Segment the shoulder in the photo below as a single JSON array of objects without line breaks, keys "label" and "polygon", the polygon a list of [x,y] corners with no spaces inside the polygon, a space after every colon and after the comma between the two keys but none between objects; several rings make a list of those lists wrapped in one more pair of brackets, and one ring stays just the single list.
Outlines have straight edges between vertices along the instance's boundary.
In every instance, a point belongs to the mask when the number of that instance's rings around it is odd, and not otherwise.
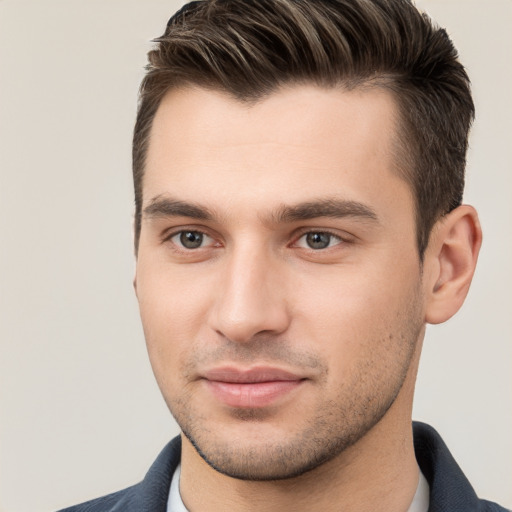
[{"label": "shoulder", "polygon": [[503,507],[493,502],[492,502],[485,500],[481,500],[481,511],[484,512],[511,512],[510,510]]},{"label": "shoulder", "polygon": [[169,490],[172,476],[181,459],[181,437],[176,437],[166,445],[150,468],[145,477],[140,483],[119,491],[73,506],[60,510],[59,512],[166,512]]},{"label": "shoulder", "polygon": [[455,511],[494,512],[508,512],[506,509],[495,503],[479,499],[470,483],[457,463],[439,434],[435,429],[425,423],[413,422],[415,452],[418,463],[429,484],[430,490],[430,512]]},{"label": "shoulder", "polygon": [[112,493],[108,495],[60,510],[59,512],[111,512],[125,510],[133,510],[133,503],[137,499],[139,483],[123,490]]}]

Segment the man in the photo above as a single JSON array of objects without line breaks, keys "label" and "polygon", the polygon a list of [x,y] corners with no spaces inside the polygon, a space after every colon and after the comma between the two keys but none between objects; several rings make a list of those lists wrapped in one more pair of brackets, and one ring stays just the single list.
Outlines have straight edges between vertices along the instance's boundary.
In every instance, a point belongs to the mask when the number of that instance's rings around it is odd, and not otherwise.
[{"label": "man", "polygon": [[136,290],[151,363],[163,396],[183,433],[163,450],[141,484],[68,510],[93,511],[242,511],[271,510],[310,511],[498,511],[500,506],[478,499],[437,433],[425,424],[411,424],[414,386],[426,324],[446,322],[462,306],[473,275],[482,238],[476,210],[461,204],[468,133],[474,113],[468,78],[445,31],[436,28],[406,0],[288,0],[191,2],[173,17],[149,58],[148,72],[142,84],[133,144],[135,196]]}]

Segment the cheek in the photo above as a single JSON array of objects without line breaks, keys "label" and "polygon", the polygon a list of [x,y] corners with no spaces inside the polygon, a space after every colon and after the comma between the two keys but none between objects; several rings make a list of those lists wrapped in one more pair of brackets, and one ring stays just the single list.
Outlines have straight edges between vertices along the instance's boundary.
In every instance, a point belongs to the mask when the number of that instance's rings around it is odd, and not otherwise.
[{"label": "cheek", "polygon": [[333,273],[320,279],[302,282],[296,293],[295,332],[302,340],[314,340],[315,347],[339,374],[346,374],[355,365],[366,365],[365,361],[374,361],[385,366],[394,353],[399,353],[416,336],[417,326],[421,324],[421,311],[419,305],[419,275],[412,263],[408,270],[405,266],[400,273],[389,272],[389,267],[374,268],[368,267],[364,271],[344,268],[334,269]]},{"label": "cheek", "polygon": [[192,328],[197,320],[208,307],[211,297],[210,291],[211,287],[207,273],[193,271],[192,267],[184,268],[178,267],[156,261],[157,262],[139,263],[137,267],[137,295],[143,323],[146,331],[158,330],[160,334],[180,334],[182,330]]},{"label": "cheek", "polygon": [[168,269],[138,265],[137,272],[137,295],[147,348],[153,370],[161,387],[170,379],[178,375],[174,369],[178,368],[181,361],[186,360],[187,351],[191,344],[191,340],[197,339],[202,326],[203,320],[208,309],[209,297],[206,284],[197,279],[182,272],[172,272]]}]

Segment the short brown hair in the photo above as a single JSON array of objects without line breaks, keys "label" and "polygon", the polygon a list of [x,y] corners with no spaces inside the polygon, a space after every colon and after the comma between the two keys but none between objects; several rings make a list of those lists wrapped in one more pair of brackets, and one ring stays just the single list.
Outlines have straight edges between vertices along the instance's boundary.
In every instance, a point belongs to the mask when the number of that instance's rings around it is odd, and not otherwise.
[{"label": "short brown hair", "polygon": [[323,87],[351,88],[366,86],[384,87],[392,91],[398,106],[400,125],[397,136],[399,157],[397,164],[400,173],[409,183],[415,196],[418,252],[422,259],[433,226],[440,217],[460,205],[462,199],[468,134],[475,113],[468,77],[445,30],[437,27],[408,0],[203,0],[188,3],[169,20],[164,34],[155,41],[157,46],[148,53],[147,73],[141,84],[138,111],[133,140],[133,170],[135,193],[135,244],[137,249],[141,225],[143,176],[152,122],[162,98],[169,89],[185,85],[194,85],[227,92],[241,101],[258,101],[285,84],[311,83]]}]

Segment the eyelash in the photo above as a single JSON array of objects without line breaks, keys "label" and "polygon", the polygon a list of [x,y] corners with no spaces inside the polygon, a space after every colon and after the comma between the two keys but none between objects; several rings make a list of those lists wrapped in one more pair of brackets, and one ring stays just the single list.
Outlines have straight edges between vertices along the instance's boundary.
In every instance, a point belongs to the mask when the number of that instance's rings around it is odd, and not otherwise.
[{"label": "eyelash", "polygon": [[[175,237],[181,235],[185,233],[196,233],[205,237],[212,238],[210,239],[215,240],[215,237],[211,236],[206,232],[200,229],[192,228],[189,229],[185,228],[165,234],[162,240],[163,243],[171,243],[176,251],[187,253],[200,249],[206,248],[202,246],[197,248],[188,248],[181,246],[177,243],[171,241]],[[214,244],[219,246],[221,244]]]},{"label": "eyelash", "polygon": [[329,245],[334,238],[337,242],[334,246],[329,246],[325,248],[315,249],[311,247],[302,247],[302,249],[309,250],[314,252],[318,252],[325,251],[341,244],[348,242],[348,240],[339,235],[328,230],[323,229],[317,230],[314,229],[301,232],[299,236],[294,238],[293,246],[297,244],[300,240],[312,234],[318,234],[330,236]]},{"label": "eyelash", "polygon": [[[303,238],[311,234],[318,234],[330,236],[329,246],[324,248],[301,247],[302,249],[311,251],[316,253],[328,250],[341,244],[350,243],[349,237],[344,237],[325,229],[309,229],[300,232],[298,236],[294,236],[291,247],[297,247],[298,242]],[[171,242],[175,251],[189,254],[198,250],[208,248],[208,246],[202,246],[195,248],[186,248],[176,242],[172,242],[172,239],[177,236],[186,233],[195,233],[215,240],[215,237],[212,236],[205,231],[193,228],[187,229],[185,228],[166,234],[162,241],[164,243]],[[331,246],[332,239],[338,242]],[[221,243],[217,243],[212,246],[220,247]]]}]

